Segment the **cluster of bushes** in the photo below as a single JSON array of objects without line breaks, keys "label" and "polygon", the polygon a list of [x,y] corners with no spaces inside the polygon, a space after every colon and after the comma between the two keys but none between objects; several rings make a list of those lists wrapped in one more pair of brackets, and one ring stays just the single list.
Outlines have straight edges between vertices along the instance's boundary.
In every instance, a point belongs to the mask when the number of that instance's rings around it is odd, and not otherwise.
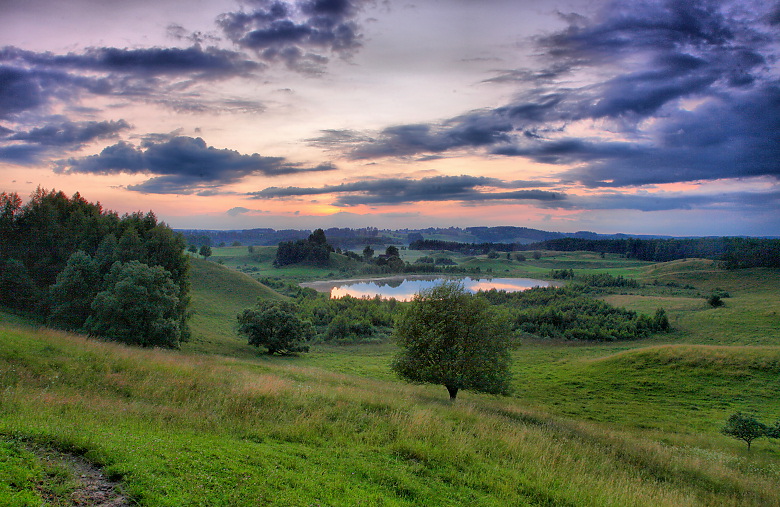
[{"label": "cluster of bushes", "polygon": [[3,239],[0,245],[0,305],[37,316],[54,327],[96,335],[138,345],[175,347],[190,336],[187,322],[189,298],[188,264],[183,238],[163,223],[159,223],[152,212],[127,214],[122,217],[82,198],[78,193],[69,199],[63,192],[46,191],[39,188],[25,205],[16,194],[0,194],[0,229]]},{"label": "cluster of bushes", "polygon": [[573,269],[562,269],[558,270],[554,269],[550,271],[549,276],[554,279],[572,280],[575,277]]},{"label": "cluster of bushes", "polygon": [[308,351],[308,344],[314,341],[333,343],[356,343],[377,342],[386,339],[392,331],[394,311],[398,303],[394,300],[386,300],[377,298],[356,298],[349,296],[336,299],[330,299],[322,295],[303,293],[294,301],[261,300],[254,308],[244,310],[238,317],[238,333],[248,339],[248,344],[265,348],[268,354],[291,354]]},{"label": "cluster of bushes", "polygon": [[612,306],[585,294],[583,286],[558,288],[534,288],[526,291],[510,293],[493,289],[482,293],[492,304],[501,305],[509,309],[516,331],[545,338],[572,340],[599,341],[629,340],[643,338],[655,333],[670,331],[670,325],[664,310],[659,308],[652,317]]},{"label": "cluster of bushes", "polygon": [[634,279],[626,278],[621,275],[615,276],[606,273],[600,274],[592,274],[579,276],[577,280],[590,287],[622,287],[639,288],[639,283]]},{"label": "cluster of bushes", "polygon": [[362,342],[379,341],[387,337],[392,330],[393,322],[393,314],[398,301],[378,298],[358,298],[347,296],[341,298],[331,299],[324,296],[313,297],[301,299],[299,307],[301,317],[310,321],[314,327],[314,335],[317,339],[328,342]]}]

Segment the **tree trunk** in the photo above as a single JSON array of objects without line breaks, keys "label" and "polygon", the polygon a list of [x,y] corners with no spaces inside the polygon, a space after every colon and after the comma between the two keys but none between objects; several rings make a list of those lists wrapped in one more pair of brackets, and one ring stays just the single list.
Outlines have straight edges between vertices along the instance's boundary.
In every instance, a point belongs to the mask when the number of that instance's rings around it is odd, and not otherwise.
[{"label": "tree trunk", "polygon": [[451,401],[454,401],[456,398],[458,390],[458,387],[448,386],[450,385],[445,385],[445,386],[448,391],[450,398]]}]

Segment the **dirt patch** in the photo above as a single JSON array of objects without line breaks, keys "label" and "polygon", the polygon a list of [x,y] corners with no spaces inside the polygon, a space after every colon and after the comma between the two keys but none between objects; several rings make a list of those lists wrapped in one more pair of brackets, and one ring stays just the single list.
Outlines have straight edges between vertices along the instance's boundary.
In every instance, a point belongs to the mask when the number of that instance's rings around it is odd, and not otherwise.
[{"label": "dirt patch", "polygon": [[71,505],[97,507],[129,507],[134,504],[120,492],[120,484],[107,478],[97,466],[80,456],[54,451],[56,450],[35,447],[30,449],[43,460],[51,464],[56,464],[70,471],[77,486],[68,499],[50,499],[56,505],[65,500]]}]

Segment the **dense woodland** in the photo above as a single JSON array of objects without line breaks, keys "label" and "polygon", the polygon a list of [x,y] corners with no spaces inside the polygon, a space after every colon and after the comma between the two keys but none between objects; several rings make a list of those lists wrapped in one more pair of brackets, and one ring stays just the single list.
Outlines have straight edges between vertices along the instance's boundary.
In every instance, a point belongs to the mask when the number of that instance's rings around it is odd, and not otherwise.
[{"label": "dense woodland", "polygon": [[0,306],[33,315],[53,326],[142,345],[175,347],[190,336],[187,322],[189,298],[188,259],[184,253],[185,243],[183,238],[157,219],[152,212],[120,215],[104,208],[98,203],[90,203],[77,193],[70,198],[62,192],[44,190],[39,188],[25,204],[17,194],[0,193]]}]

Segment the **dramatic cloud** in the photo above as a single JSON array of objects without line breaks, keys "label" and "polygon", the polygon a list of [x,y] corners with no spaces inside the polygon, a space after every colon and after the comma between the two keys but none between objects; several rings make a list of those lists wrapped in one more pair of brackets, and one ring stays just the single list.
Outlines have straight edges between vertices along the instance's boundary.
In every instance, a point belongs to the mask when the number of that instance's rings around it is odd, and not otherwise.
[{"label": "dramatic cloud", "polygon": [[66,121],[58,124],[54,124],[32,129],[27,132],[17,132],[5,138],[11,141],[21,141],[48,146],[62,146],[79,147],[93,140],[115,137],[119,132],[129,129],[130,125],[124,120],[116,121],[94,121],[78,122]]},{"label": "dramatic cloud", "polygon": [[74,158],[57,163],[56,171],[67,174],[84,173],[105,175],[112,174],[151,174],[156,176],[140,184],[128,186],[130,190],[146,193],[209,195],[218,191],[222,186],[237,182],[250,175],[275,176],[303,172],[335,170],[334,166],[326,164],[310,168],[302,167],[298,164],[287,162],[283,157],[264,157],[257,154],[244,155],[234,150],[214,148],[206,145],[204,139],[179,136],[163,142],[146,142],[139,147],[123,142],[107,147],[99,154],[78,159]]},{"label": "dramatic cloud", "polygon": [[129,124],[123,120],[117,121],[91,121],[81,122],[65,121],[34,128],[28,131],[13,131],[12,129],[0,128],[0,161],[6,161],[22,165],[39,164],[47,155],[58,154],[77,149],[95,140],[114,138],[119,133],[130,128]]},{"label": "dramatic cloud", "polygon": [[477,111],[439,123],[396,125],[368,138],[352,131],[340,137],[335,130],[312,142],[334,146],[340,142],[351,158],[368,159],[442,153],[453,150],[486,151],[491,154],[526,157],[540,163],[575,166],[561,176],[589,186],[623,186],[757,176],[780,177],[780,80],[770,67],[779,59],[776,31],[777,6],[753,12],[735,7],[732,2],[666,0],[639,2],[608,2],[593,19],[576,14],[562,15],[568,28],[534,39],[541,61],[555,63],[543,69],[507,70],[484,82],[516,83],[523,88],[514,102],[495,109]]},{"label": "dramatic cloud", "polygon": [[269,62],[278,61],[284,62],[291,69],[307,73],[321,73],[328,60],[327,54],[335,53],[342,57],[349,57],[361,44],[360,29],[355,18],[362,5],[362,0],[300,0],[296,2],[273,0],[259,0],[252,2],[253,11],[224,13],[217,21],[227,37],[239,46],[255,51],[260,57]]},{"label": "dramatic cloud", "polygon": [[48,52],[33,52],[9,46],[0,49],[0,119],[10,119],[19,114],[29,111],[45,111],[47,107],[59,103],[74,104],[86,94],[138,98],[168,106],[181,111],[225,110],[259,112],[263,106],[256,101],[244,100],[232,104],[229,99],[218,102],[184,92],[197,82],[229,79],[238,76],[247,77],[264,66],[239,53],[211,47],[204,49],[197,45],[189,48],[165,48],[123,49],[107,47],[87,49],[80,53],[75,52],[59,55]]},{"label": "dramatic cloud", "polygon": [[98,84],[95,80],[74,78],[63,72],[22,68],[0,64],[0,119],[8,119],[19,113],[40,108],[48,104],[53,99],[68,100],[84,89],[97,88]]},{"label": "dramatic cloud", "polygon": [[512,139],[508,133],[514,128],[509,121],[496,115],[492,116],[476,113],[456,118],[437,128],[426,125],[406,125],[387,128],[381,134],[378,140],[355,148],[351,153],[351,157],[361,159],[391,156],[401,157],[426,152],[437,153],[460,148],[475,148],[493,145],[499,143],[507,143]]},{"label": "dramatic cloud", "polygon": [[96,71],[146,77],[166,75],[191,76],[200,79],[220,79],[241,75],[246,75],[261,68],[261,65],[244,57],[241,53],[210,47],[203,49],[198,45],[187,48],[161,48],[125,49],[109,47],[88,48],[81,53],[70,53],[63,55],[58,55],[47,52],[38,53],[13,47],[0,48],[0,61],[21,63],[39,68],[43,68]]},{"label": "dramatic cloud", "polygon": [[[249,194],[258,199],[265,199],[330,194],[339,194],[333,204],[339,206],[395,204],[431,201],[458,201],[469,202],[502,200],[517,201],[526,201],[530,200],[541,201],[562,200],[567,197],[561,193],[538,190],[517,190],[528,182],[507,182],[494,178],[462,175],[460,176],[438,176],[417,180],[397,178],[376,179],[312,188],[289,187],[285,188],[271,187]],[[498,192],[489,188],[514,189],[509,191]]]}]

